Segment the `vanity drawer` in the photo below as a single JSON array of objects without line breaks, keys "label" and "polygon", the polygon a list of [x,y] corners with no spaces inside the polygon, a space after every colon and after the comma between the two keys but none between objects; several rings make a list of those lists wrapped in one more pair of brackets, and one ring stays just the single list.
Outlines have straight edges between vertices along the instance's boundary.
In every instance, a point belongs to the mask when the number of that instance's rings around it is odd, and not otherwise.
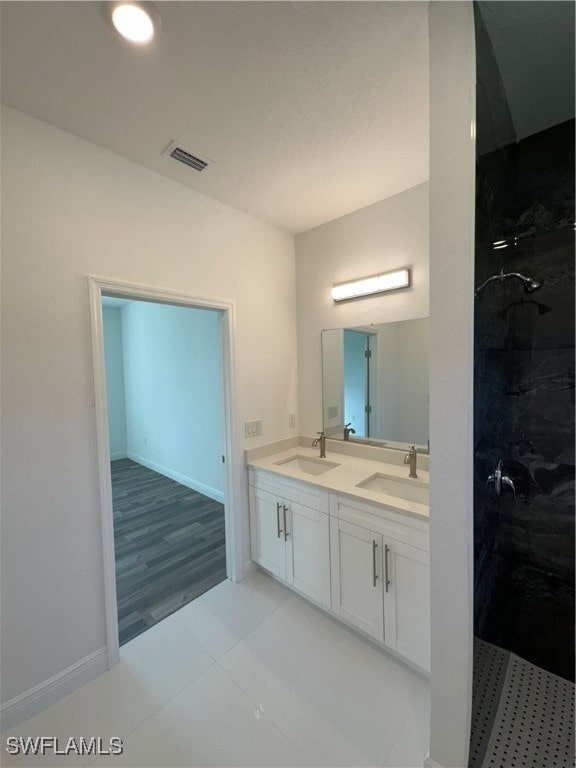
[{"label": "vanity drawer", "polygon": [[344,521],[370,530],[381,534],[387,537],[427,552],[429,551],[429,522],[387,508],[374,505],[337,494],[330,494],[330,511],[332,515]]},{"label": "vanity drawer", "polygon": [[287,500],[325,513],[329,513],[329,495],[327,491],[301,481],[283,477],[274,473],[250,467],[249,472],[249,484],[255,488],[283,498]]}]

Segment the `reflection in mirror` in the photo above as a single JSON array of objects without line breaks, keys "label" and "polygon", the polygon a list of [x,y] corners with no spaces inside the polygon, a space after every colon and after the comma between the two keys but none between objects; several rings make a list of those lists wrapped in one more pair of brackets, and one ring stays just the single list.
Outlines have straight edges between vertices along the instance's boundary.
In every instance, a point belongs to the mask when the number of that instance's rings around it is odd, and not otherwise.
[{"label": "reflection in mirror", "polygon": [[428,355],[429,325],[428,318],[386,323],[356,328],[341,328],[322,331],[323,401],[323,428],[329,438],[383,442],[389,447],[406,448],[408,443],[427,449],[429,429]]}]

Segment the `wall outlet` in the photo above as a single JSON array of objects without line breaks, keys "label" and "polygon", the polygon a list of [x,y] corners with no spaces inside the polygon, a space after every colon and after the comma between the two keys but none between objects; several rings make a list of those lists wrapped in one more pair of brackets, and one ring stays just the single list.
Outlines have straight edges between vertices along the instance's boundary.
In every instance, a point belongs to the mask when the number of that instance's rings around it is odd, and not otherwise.
[{"label": "wall outlet", "polygon": [[296,414],[291,412],[288,416],[288,422],[289,428],[295,428],[296,424]]},{"label": "wall outlet", "polygon": [[262,434],[262,420],[253,420],[251,421],[245,421],[245,437],[251,437],[258,436]]}]

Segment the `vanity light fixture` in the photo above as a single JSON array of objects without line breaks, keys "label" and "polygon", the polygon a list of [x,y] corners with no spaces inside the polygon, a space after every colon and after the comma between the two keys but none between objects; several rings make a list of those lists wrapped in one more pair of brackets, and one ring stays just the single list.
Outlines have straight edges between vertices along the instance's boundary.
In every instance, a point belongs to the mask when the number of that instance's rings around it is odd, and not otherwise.
[{"label": "vanity light fixture", "polygon": [[402,269],[379,274],[336,285],[332,289],[332,298],[336,302],[380,293],[409,287],[411,283],[410,268],[404,268]]},{"label": "vanity light fixture", "polygon": [[145,45],[151,42],[161,26],[160,14],[152,2],[147,2],[139,0],[119,0],[115,2],[103,2],[103,10],[106,18],[116,31],[130,42],[139,45]]}]

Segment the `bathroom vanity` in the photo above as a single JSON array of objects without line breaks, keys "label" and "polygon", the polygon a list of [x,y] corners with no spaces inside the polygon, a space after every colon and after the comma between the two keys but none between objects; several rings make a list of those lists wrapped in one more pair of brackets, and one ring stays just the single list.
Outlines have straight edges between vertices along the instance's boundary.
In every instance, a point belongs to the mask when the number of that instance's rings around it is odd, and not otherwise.
[{"label": "bathroom vanity", "polygon": [[398,463],[403,457],[403,453],[373,449],[372,455],[380,454],[388,459],[384,461],[347,454],[342,444],[327,452],[327,458],[320,459],[307,438],[304,444],[256,458],[248,452],[251,542],[252,560],[285,584],[385,648],[425,672],[429,672],[429,533],[428,472],[419,468],[417,480],[408,478],[408,468]]}]

